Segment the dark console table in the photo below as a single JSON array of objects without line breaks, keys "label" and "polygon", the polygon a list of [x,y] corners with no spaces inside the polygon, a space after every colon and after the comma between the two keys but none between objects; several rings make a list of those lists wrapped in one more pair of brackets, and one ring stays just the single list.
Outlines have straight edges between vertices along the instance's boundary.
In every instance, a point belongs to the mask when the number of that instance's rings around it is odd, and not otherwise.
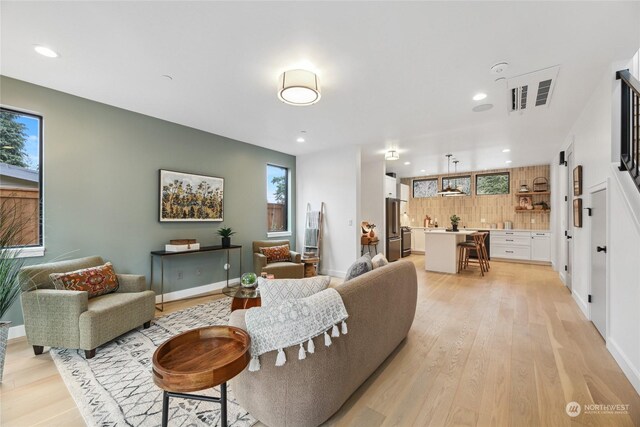
[{"label": "dark console table", "polygon": [[195,250],[175,252],[163,251],[165,250],[150,252],[151,256],[151,268],[150,289],[153,289],[154,281],[154,258],[159,256],[160,260],[161,275],[160,273],[160,294],[161,298],[160,307],[156,303],[156,308],[162,312],[164,308],[164,258],[169,256],[190,255],[222,251],[226,251],[227,261],[225,265],[226,275],[226,286],[229,287],[230,253],[231,250],[239,250],[239,271],[242,276],[242,245],[232,245],[228,247],[218,246],[208,246]]}]

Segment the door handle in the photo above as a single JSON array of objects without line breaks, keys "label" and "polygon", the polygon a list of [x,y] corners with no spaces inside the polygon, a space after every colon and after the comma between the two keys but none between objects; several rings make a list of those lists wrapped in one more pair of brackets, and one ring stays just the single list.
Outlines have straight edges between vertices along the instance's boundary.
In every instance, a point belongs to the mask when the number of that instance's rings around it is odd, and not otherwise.
[{"label": "door handle", "polygon": [[572,236],[568,235],[565,237],[568,239],[572,239]]},{"label": "door handle", "polygon": [[607,251],[607,250],[606,246],[597,246],[597,252],[602,252],[606,253]]}]

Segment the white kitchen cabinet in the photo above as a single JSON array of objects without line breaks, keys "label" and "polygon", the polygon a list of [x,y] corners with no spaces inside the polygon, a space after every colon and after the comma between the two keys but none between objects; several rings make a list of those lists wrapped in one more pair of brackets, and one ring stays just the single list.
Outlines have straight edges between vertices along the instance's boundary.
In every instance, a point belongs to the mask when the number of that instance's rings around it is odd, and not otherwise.
[{"label": "white kitchen cabinet", "polygon": [[398,184],[397,189],[397,196],[401,201],[405,201],[405,202],[409,201],[410,193],[410,189],[409,185],[403,184]]},{"label": "white kitchen cabinet", "polygon": [[550,233],[538,232],[531,232],[531,260],[536,261],[550,262],[551,258],[551,244]]},{"label": "white kitchen cabinet", "polygon": [[498,258],[529,261],[550,262],[551,258],[550,254],[551,250],[551,233],[542,231],[521,231],[499,230],[491,230],[490,245],[491,258]]},{"label": "white kitchen cabinet", "polygon": [[425,249],[425,230],[421,228],[415,228],[411,230],[412,245],[411,250],[416,253],[424,253]]},{"label": "white kitchen cabinet", "polygon": [[396,178],[388,176],[385,176],[385,197],[388,198],[397,198],[397,183]]},{"label": "white kitchen cabinet", "polygon": [[530,260],[530,255],[531,237],[530,232],[513,231],[505,230],[490,230],[490,252],[492,258],[500,258],[520,260]]}]

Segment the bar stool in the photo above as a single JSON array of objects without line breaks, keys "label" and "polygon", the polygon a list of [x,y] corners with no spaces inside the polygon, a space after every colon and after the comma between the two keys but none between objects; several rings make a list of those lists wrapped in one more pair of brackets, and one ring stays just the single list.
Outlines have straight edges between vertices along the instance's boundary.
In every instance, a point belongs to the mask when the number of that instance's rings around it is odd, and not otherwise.
[{"label": "bar stool", "polygon": [[366,237],[366,242],[364,238],[365,237],[361,238],[361,255],[364,255],[365,251],[365,245],[367,249],[367,253],[371,254],[373,247],[374,253],[378,255],[377,248],[379,241],[380,240],[376,237],[372,238]]},{"label": "bar stool", "polygon": [[478,264],[480,267],[481,275],[484,276],[484,273],[490,269],[485,243],[487,232],[478,232],[471,234],[473,241],[466,241],[458,244],[458,248],[459,252],[458,257],[458,272],[468,267],[470,260],[470,256],[471,250],[475,250],[478,258]]},{"label": "bar stool", "polygon": [[488,252],[486,246],[486,239],[488,235],[488,232],[480,232],[483,236],[481,243],[482,254],[485,267],[485,271],[489,271],[490,267]]}]

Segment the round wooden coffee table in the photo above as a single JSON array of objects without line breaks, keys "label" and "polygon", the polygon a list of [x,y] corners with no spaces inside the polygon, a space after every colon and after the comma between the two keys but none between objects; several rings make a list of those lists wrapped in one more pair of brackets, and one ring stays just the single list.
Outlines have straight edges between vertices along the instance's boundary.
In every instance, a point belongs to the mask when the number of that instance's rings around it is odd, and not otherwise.
[{"label": "round wooden coffee table", "polygon": [[[227,426],[227,387],[226,382],[244,370],[249,361],[250,338],[247,332],[239,328],[228,326],[210,326],[185,332],[169,339],[156,350],[153,357],[153,379],[155,384],[163,390],[162,427],[167,426],[168,420],[169,398],[174,397],[221,403],[221,426]],[[220,384],[220,397],[212,397],[185,393],[211,388]]]}]

